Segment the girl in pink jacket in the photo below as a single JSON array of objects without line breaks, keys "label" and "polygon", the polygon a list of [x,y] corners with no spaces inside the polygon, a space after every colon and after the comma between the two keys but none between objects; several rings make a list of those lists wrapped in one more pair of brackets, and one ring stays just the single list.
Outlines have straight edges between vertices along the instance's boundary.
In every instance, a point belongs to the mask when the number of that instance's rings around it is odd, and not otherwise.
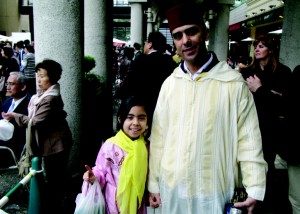
[{"label": "girl in pink jacket", "polygon": [[145,104],[141,99],[132,96],[128,96],[121,104],[117,117],[118,121],[117,128],[119,130],[116,135],[106,140],[106,141],[102,146],[98,154],[95,165],[92,170],[88,169],[83,176],[84,181],[93,183],[97,179],[102,189],[106,203],[106,212],[112,214],[124,213],[125,214],[146,213],[146,207],[143,199],[144,195],[148,164],[148,154],[146,146],[146,142],[143,135],[147,129],[147,112]]}]

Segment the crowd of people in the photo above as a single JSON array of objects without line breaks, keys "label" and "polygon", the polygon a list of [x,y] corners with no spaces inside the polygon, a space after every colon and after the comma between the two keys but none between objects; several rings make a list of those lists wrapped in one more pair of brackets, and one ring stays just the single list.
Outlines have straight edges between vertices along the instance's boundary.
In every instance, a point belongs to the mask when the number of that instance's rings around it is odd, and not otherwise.
[{"label": "crowd of people", "polygon": [[[254,51],[253,61],[235,69],[230,61],[219,61],[215,53],[207,50],[206,42],[210,34],[202,18],[201,4],[183,3],[168,9],[165,13],[174,43],[174,48],[168,48],[165,36],[159,32],[152,32],[148,34],[144,44],[134,43],[132,47],[121,47],[114,50],[114,99],[119,100],[116,133],[105,141],[99,151],[92,169],[87,166],[87,170],[83,175],[83,182],[93,183],[99,181],[105,201],[106,213],[137,213],[146,214],[150,207],[165,214],[200,213],[217,214],[228,213],[226,205],[231,203],[231,208],[250,214],[300,213],[300,191],[299,184],[300,172],[299,143],[297,133],[299,126],[299,99],[300,65],[293,70],[281,63],[275,54],[276,48],[271,37],[264,35],[257,37],[253,43]],[[10,121],[18,128],[12,140],[18,142],[17,135],[24,138],[28,124],[32,124],[33,139],[30,143],[31,154],[43,157],[47,185],[46,192],[47,204],[45,213],[61,212],[64,195],[68,158],[72,142],[71,134],[66,118],[67,114],[64,110],[58,81],[61,77],[62,67],[58,62],[46,59],[35,66],[34,57],[34,49],[29,45],[23,47],[17,44],[15,49],[6,44],[2,48],[1,71],[6,83],[4,96],[8,96],[2,104],[0,117]],[[242,188],[247,194],[245,201],[236,201],[232,199],[236,188]],[[34,85],[37,81],[38,91],[33,91]],[[18,154],[22,145],[18,143]]]},{"label": "crowd of people", "polygon": [[[27,84],[27,88],[31,96],[36,93],[35,65],[34,44],[27,40],[21,40],[13,44],[9,41],[1,42],[0,47],[1,54],[0,57],[0,72],[1,82],[5,83],[8,77],[10,72],[14,71],[19,71],[23,73],[28,80]],[[0,84],[0,104],[3,102],[6,96],[6,89],[3,84]]]},{"label": "crowd of people", "polygon": [[[27,109],[31,96],[36,93],[35,66],[35,61],[34,48],[29,40],[22,40],[12,45],[11,41],[1,42],[0,47],[0,53],[1,51],[0,60],[0,100],[1,112],[14,112],[28,115],[28,109]],[[14,120],[9,121],[14,125],[14,132],[12,138],[6,141],[0,140],[0,145],[10,147],[14,152],[18,160],[21,156],[25,140],[25,127],[18,126]],[[14,164],[13,159],[9,158],[4,158],[0,165],[6,167]],[[7,157],[6,153],[1,153],[2,157]],[[3,119],[1,115],[0,119]]]}]

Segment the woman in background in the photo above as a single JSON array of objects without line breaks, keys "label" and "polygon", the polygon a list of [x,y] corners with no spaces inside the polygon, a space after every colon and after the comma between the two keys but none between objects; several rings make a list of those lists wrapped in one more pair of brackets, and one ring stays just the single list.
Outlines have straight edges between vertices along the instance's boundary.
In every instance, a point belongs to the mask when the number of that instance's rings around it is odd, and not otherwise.
[{"label": "woman in background", "polygon": [[277,170],[276,168],[282,168],[279,163],[275,169],[275,159],[281,161],[281,158],[285,158],[285,154],[281,152],[285,142],[284,127],[283,127],[286,114],[286,103],[284,102],[284,98],[287,94],[289,82],[291,75],[291,69],[279,62],[276,56],[276,50],[274,41],[269,37],[265,36],[261,36],[253,42],[255,56],[253,62],[248,66],[241,69],[241,73],[248,84],[249,88],[253,95],[258,115],[260,129],[261,131],[264,157],[268,165],[267,182],[265,198],[263,204],[264,213],[268,211],[272,213],[289,213],[290,207],[288,200],[288,191],[287,170]]},{"label": "woman in background", "polygon": [[28,108],[29,114],[28,115],[19,114],[14,112],[8,113],[2,112],[2,117],[9,120],[14,118],[19,126],[28,126],[30,120],[32,121],[32,125],[31,129],[32,133],[32,141],[30,144],[31,154],[42,158],[45,177],[44,201],[44,206],[43,213],[63,213],[63,201],[65,194],[68,166],[69,153],[72,145],[72,136],[68,124],[66,120],[67,114],[63,109],[64,105],[60,92],[60,85],[58,82],[62,73],[62,66],[54,60],[46,59],[45,60],[37,64],[35,70],[37,73],[37,77],[38,89],[37,94],[33,95],[29,103]]}]

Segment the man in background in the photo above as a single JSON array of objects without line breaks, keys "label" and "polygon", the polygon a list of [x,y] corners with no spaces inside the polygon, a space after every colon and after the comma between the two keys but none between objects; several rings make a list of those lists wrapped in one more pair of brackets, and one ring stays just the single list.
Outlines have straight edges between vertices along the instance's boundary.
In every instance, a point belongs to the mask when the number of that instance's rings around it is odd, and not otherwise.
[{"label": "man in background", "polygon": [[[28,115],[28,105],[31,97],[27,91],[26,79],[23,73],[19,72],[10,72],[9,76],[6,83],[7,95],[8,96],[1,106],[1,112],[14,112],[22,114]],[[18,160],[19,159],[24,146],[26,142],[26,127],[21,127],[17,125],[15,119],[11,119],[10,121],[14,126],[14,131],[13,136],[10,140],[6,141],[0,141],[0,146],[6,146],[12,149]],[[1,166],[9,166],[13,164],[12,159],[8,155],[7,151],[0,151],[5,153],[0,153],[1,160],[0,163]],[[0,115],[0,119],[3,119],[1,113]]]},{"label": "man in background", "polygon": [[150,32],[147,39],[144,44],[144,50],[142,55],[132,63],[131,69],[126,78],[122,87],[121,92],[122,95],[134,95],[143,97],[146,101],[149,108],[148,123],[149,129],[151,126],[152,117],[158,96],[161,86],[165,79],[172,73],[174,69],[177,65],[173,60],[171,56],[165,54],[166,48],[166,37],[159,32]]},{"label": "man in background", "polygon": [[140,49],[141,49],[141,45],[138,43],[134,43],[133,45],[134,51],[134,55],[133,60],[136,60],[142,53]]}]

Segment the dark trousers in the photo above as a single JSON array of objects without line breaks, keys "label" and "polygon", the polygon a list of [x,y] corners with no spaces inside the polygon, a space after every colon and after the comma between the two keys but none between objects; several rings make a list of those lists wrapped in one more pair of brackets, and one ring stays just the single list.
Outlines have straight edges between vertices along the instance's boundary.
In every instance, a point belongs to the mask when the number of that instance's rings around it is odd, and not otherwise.
[{"label": "dark trousers", "polygon": [[44,198],[43,202],[44,212],[42,213],[53,213],[57,214],[60,213],[64,213],[64,202],[67,186],[67,182],[69,181],[68,164],[68,157],[69,153],[64,151],[59,153],[44,157],[43,159],[44,161],[43,166],[44,164],[45,178],[45,188],[43,194],[43,198]]},{"label": "dark trousers", "polygon": [[292,214],[291,205],[288,198],[288,189],[289,185],[288,180],[288,174],[287,169],[270,169],[267,174],[267,180],[265,197],[261,207],[260,208],[258,213],[261,214]]}]

